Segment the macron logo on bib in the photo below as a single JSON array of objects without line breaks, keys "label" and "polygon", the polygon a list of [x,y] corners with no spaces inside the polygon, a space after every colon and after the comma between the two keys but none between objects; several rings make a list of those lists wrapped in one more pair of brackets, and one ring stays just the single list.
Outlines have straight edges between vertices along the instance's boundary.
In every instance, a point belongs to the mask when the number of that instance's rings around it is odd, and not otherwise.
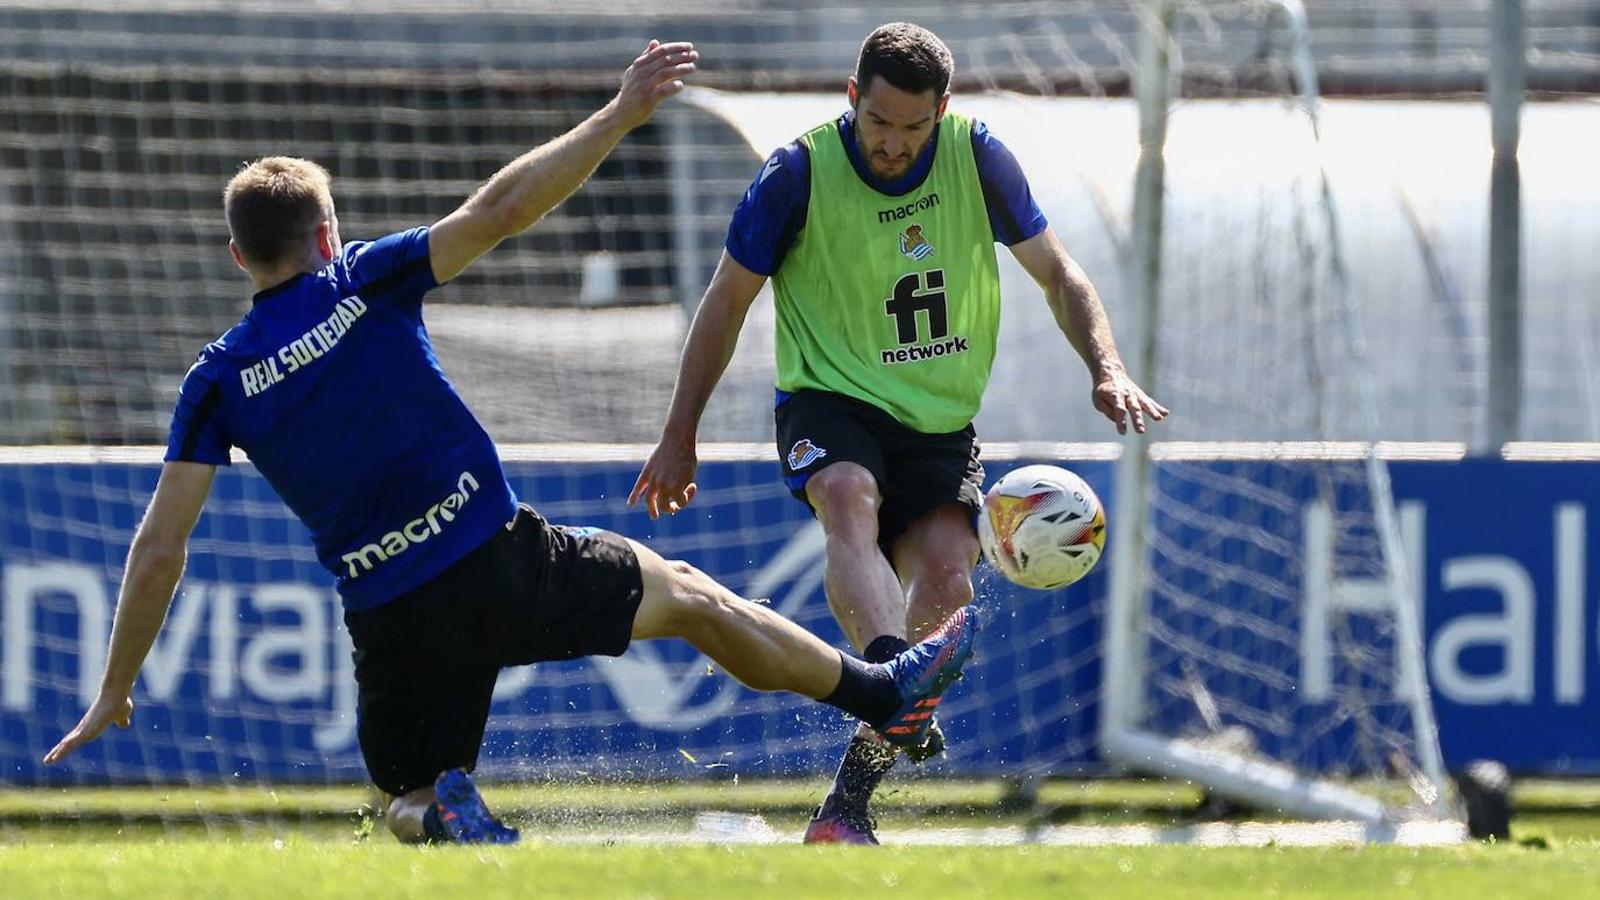
[{"label": "macron logo on bib", "polygon": [[343,555],[340,559],[347,564],[347,576],[353,579],[373,570],[377,565],[403,553],[433,536],[440,534],[444,526],[454,521],[459,510],[465,506],[474,491],[479,490],[479,483],[469,471],[463,471],[459,477],[456,490],[431,506],[423,515],[384,535],[375,542],[366,544],[357,550]]}]

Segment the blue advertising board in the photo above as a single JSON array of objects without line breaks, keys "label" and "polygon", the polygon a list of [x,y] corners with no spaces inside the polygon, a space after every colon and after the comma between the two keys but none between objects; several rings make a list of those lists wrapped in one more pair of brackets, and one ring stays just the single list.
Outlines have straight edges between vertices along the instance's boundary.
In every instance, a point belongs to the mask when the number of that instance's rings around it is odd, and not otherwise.
[{"label": "blue advertising board", "polygon": [[[154,464],[0,464],[0,783],[62,783],[253,780],[362,781],[349,648],[329,576],[315,562],[305,532],[248,465],[222,471],[193,540],[185,579],[136,691],[134,728],[109,734],[63,768],[45,769],[37,760],[77,718],[95,691],[126,547],[158,474]],[[1600,647],[1587,510],[1600,507],[1600,463],[1438,462],[1392,464],[1402,529],[1423,613],[1426,667],[1447,763],[1494,757],[1525,773],[1600,773]],[[481,765],[497,774],[668,777],[827,772],[851,727],[838,712],[800,698],[747,691],[680,641],[636,644],[624,657],[508,669],[501,680]],[[937,770],[953,774],[1057,773],[1093,770],[1101,658],[1099,642],[1109,567],[1104,564],[1084,581],[1057,595],[1020,591],[980,566],[977,592],[990,621],[969,676],[951,694],[941,715],[955,740]],[[707,462],[700,469],[701,496],[686,513],[655,523],[622,502],[638,468],[631,461],[509,463],[512,486],[554,521],[609,527],[688,561],[836,642],[843,642],[822,598],[822,541],[810,514],[781,488],[772,462]],[[1113,463],[1070,461],[1110,506]],[[1218,463],[1234,474],[1251,477],[1251,463]]]},{"label": "blue advertising board", "polygon": [[1600,550],[1600,530],[1588,527],[1588,512],[1600,510],[1600,463],[1467,460],[1449,463],[1397,462],[1390,467],[1410,555],[1423,561],[1419,580],[1423,599],[1427,669],[1446,762],[1487,758],[1503,760],[1516,772],[1600,774],[1600,573],[1590,563]]}]

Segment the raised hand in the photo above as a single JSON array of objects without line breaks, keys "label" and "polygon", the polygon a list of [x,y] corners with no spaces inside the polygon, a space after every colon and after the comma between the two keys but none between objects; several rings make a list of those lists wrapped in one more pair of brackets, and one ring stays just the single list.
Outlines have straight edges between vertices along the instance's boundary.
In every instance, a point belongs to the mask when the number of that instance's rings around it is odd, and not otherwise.
[{"label": "raised hand", "polygon": [[620,88],[612,103],[625,124],[631,129],[647,121],[660,101],[685,89],[682,79],[695,72],[695,62],[699,57],[692,44],[687,42],[662,43],[653,39],[624,73]]}]

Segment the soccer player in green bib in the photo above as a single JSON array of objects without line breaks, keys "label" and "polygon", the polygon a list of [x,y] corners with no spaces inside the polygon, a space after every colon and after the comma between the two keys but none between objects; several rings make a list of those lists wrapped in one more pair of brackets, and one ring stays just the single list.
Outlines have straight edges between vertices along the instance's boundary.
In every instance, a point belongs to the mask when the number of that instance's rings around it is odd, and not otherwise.
[{"label": "soccer player in green bib", "polygon": [[[749,307],[768,278],[775,284],[777,372],[776,435],[788,488],[812,509],[826,532],[825,589],[830,607],[851,642],[869,662],[888,659],[973,599],[971,574],[980,553],[975,530],[984,474],[972,421],[978,411],[996,350],[1001,295],[994,243],[1003,243],[1041,286],[1054,317],[1092,374],[1094,405],[1124,433],[1168,414],[1126,375],[1096,290],[1049,229],[1012,154],[978,121],[947,110],[953,56],[936,35],[916,25],[893,22],[867,36],[847,92],[850,110],[771,154],[734,215],[725,251],[690,329],[664,434],[639,476],[629,503],[643,499],[650,516],[680,511],[695,497],[696,435],[701,414],[733,352]],[[862,727],[846,749],[834,785],[806,829],[806,842],[876,844],[868,801],[895,761],[897,751],[870,728]],[[906,752],[919,761],[943,750],[944,738],[935,728],[926,743]]]}]

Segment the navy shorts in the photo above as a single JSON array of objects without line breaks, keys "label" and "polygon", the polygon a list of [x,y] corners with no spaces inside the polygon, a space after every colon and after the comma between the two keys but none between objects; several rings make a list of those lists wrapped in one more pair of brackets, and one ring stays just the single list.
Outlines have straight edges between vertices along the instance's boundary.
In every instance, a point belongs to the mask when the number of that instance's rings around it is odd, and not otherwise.
[{"label": "navy shorts", "polygon": [[598,529],[552,526],[525,504],[513,522],[430,582],[386,604],[344,614],[354,647],[359,743],[373,783],[394,796],[429,785],[447,768],[475,768],[497,676],[503,667],[597,655],[618,656],[626,650],[643,590],[637,557],[624,538]]},{"label": "navy shorts", "polygon": [[971,424],[956,432],[931,434],[915,431],[875,405],[842,394],[803,389],[782,399],[775,411],[776,433],[784,480],[794,497],[810,505],[804,487],[811,476],[834,462],[849,461],[861,465],[875,477],[883,502],[879,512],[879,546],[892,564],[894,543],[913,522],[944,504],[955,503],[967,508],[976,519],[983,500],[984,468],[979,460],[980,446]]}]

